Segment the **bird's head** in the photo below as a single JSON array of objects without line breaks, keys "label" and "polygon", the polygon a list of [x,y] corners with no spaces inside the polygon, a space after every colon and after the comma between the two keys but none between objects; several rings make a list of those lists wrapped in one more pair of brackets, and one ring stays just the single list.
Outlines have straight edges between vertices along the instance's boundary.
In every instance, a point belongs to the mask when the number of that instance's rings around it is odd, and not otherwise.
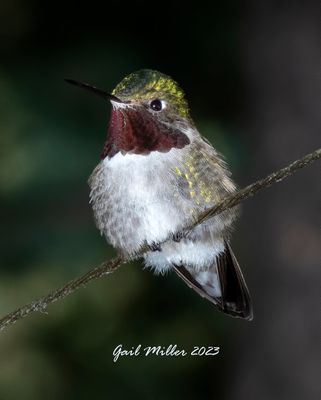
[{"label": "bird's head", "polygon": [[173,79],[168,76],[153,70],[144,69],[126,76],[115,88],[110,95],[105,92],[92,86],[71,80],[67,81],[92,91],[110,100],[112,104],[112,109],[107,138],[102,155],[103,158],[112,157],[119,152],[146,155],[153,151],[167,152],[174,148],[181,149],[190,143],[190,139],[186,133],[193,124],[189,114],[188,105],[183,91]]}]

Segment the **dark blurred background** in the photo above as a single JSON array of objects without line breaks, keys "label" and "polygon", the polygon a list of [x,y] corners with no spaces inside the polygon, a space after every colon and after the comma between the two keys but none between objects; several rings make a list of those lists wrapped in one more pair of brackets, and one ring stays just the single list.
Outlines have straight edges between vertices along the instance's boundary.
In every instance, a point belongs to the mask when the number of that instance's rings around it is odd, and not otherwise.
[{"label": "dark blurred background", "polygon": [[[218,1],[193,3],[168,1],[48,2],[17,0],[2,0],[0,4],[0,186],[1,218],[0,311],[1,316],[18,306],[35,299],[115,254],[95,228],[88,200],[87,178],[98,161],[106,133],[110,105],[63,82],[64,76],[87,81],[110,91],[127,73],[142,68],[157,69],[174,77],[186,91],[197,126],[227,158],[238,186],[243,186],[319,147],[321,142],[320,92],[321,50],[320,8],[318,1]],[[156,277],[137,262],[125,266],[109,277],[96,282],[49,308],[48,315],[35,315],[18,323],[0,335],[0,399],[143,399],[320,399],[319,360],[320,318],[319,295],[321,252],[320,221],[321,206],[320,163],[316,163],[284,182],[269,189],[244,203],[242,214],[233,238],[233,246],[245,273],[253,297],[255,318],[251,323],[233,319],[221,314],[190,290],[173,275]],[[112,361],[112,351],[120,342],[124,347],[175,344],[190,351],[194,346],[220,345],[221,353],[215,357],[155,358],[122,358],[115,365]]]}]

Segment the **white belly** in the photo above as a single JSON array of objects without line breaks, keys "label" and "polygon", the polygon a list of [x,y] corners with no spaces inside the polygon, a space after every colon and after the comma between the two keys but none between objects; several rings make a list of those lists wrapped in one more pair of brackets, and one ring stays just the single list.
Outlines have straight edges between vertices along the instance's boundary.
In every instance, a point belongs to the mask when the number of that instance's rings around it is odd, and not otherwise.
[{"label": "white belly", "polygon": [[178,265],[192,266],[196,270],[205,270],[211,267],[215,262],[216,256],[224,251],[224,242],[222,238],[203,239],[201,237],[197,240],[182,239],[179,243],[172,241],[164,243],[161,247],[161,251],[155,251],[146,253],[144,257],[146,266],[152,267],[156,273],[165,273],[171,268],[173,264]]}]

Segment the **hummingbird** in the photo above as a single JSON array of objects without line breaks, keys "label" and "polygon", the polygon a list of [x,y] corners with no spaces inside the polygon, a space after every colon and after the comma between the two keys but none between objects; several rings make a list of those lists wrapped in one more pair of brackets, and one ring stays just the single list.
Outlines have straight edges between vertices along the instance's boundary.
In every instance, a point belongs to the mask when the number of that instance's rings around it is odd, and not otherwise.
[{"label": "hummingbird", "polygon": [[89,178],[90,199],[97,227],[100,231],[121,255],[127,258],[135,258],[143,248],[148,250],[143,254],[145,265],[159,275],[173,270],[187,285],[213,304],[221,311],[231,316],[251,320],[253,316],[250,295],[241,270],[229,243],[233,223],[237,216],[237,208],[232,208],[197,225],[187,234],[182,233],[199,215],[236,190],[226,163],[210,142],[199,133],[192,119],[184,92],[172,78],[155,70],[145,69],[127,75],[110,94],[89,84],[69,79],[65,81],[95,93],[110,102],[112,106],[107,134],[100,161]]}]

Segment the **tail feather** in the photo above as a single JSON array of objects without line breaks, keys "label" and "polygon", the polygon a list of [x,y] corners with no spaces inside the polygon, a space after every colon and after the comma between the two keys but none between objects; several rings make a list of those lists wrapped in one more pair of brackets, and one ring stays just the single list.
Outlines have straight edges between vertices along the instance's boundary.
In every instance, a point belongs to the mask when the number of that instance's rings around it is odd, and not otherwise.
[{"label": "tail feather", "polygon": [[223,312],[232,316],[242,318],[251,321],[253,317],[252,304],[248,289],[242,273],[237,261],[228,243],[225,243],[225,251],[220,253],[212,267],[205,271],[198,271],[189,266],[174,265],[174,269],[177,274],[190,288],[194,289],[197,293],[211,302]]}]

